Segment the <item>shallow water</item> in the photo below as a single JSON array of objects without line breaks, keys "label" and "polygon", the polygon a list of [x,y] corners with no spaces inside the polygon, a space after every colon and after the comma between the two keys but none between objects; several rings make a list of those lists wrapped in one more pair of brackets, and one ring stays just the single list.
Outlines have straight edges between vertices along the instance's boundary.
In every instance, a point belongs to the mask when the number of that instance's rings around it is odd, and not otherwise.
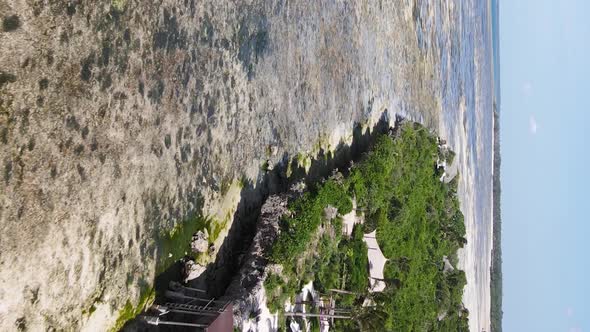
[{"label": "shallow water", "polygon": [[[470,312],[470,330],[475,331],[489,330],[490,294],[489,296],[492,213],[492,193],[493,119],[493,95],[494,91],[492,54],[491,13],[490,4],[486,1],[466,0],[440,2],[419,0],[420,18],[417,22],[417,33],[421,48],[426,52],[434,53],[437,60],[435,70],[440,78],[438,90],[442,109],[439,126],[442,136],[447,138],[449,144],[457,153],[457,166],[461,177],[460,186],[461,202],[466,221],[468,245],[459,253],[461,267],[466,271],[468,282],[465,290],[464,301]],[[436,80],[431,84],[437,84]]]}]

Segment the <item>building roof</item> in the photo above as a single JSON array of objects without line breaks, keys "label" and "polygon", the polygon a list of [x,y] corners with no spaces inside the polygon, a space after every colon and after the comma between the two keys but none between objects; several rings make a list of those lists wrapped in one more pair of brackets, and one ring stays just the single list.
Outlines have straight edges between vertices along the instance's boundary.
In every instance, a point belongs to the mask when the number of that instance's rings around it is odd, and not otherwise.
[{"label": "building roof", "polygon": [[233,332],[233,308],[231,302],[220,315],[218,315],[215,319],[205,330],[207,332]]}]

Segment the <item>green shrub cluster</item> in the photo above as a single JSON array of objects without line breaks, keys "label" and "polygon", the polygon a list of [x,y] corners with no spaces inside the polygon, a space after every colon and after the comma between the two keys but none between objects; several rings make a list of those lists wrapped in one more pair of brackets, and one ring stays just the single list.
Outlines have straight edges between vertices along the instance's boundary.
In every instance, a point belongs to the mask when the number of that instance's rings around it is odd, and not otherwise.
[{"label": "green shrub cluster", "polygon": [[348,186],[331,179],[322,184],[318,185],[316,189],[306,193],[290,205],[290,209],[293,213],[292,217],[283,218],[281,225],[281,234],[273,248],[272,257],[273,261],[284,264],[291,263],[305,251],[313,236],[322,221],[324,210],[327,206],[332,206],[337,208],[340,214],[346,214],[352,210],[352,203],[348,192]]},{"label": "green shrub cluster", "polygon": [[[465,244],[465,227],[457,196],[457,180],[448,183],[440,182],[435,165],[439,152],[436,138],[423,127],[406,123],[399,131],[397,139],[382,137],[364,162],[355,169],[351,177],[354,182],[355,194],[359,202],[359,207],[364,208],[377,230],[377,240],[384,254],[389,260],[385,273],[385,280],[400,287],[387,287],[384,307],[388,317],[385,321],[385,329],[399,331],[438,330],[452,326],[453,332],[466,327],[467,314],[463,309],[461,299],[466,277],[462,271],[444,272],[443,256],[450,257],[450,261],[456,261],[456,251]],[[440,322],[438,317],[445,317]]]},{"label": "green shrub cluster", "polygon": [[[352,291],[353,295],[337,296],[338,306],[353,306],[354,320],[338,321],[334,330],[374,330],[377,326],[383,331],[467,331],[468,313],[462,305],[462,295],[466,280],[463,271],[445,267],[444,256],[454,265],[457,261],[456,251],[465,244],[465,227],[457,196],[457,178],[447,183],[439,181],[436,165],[440,152],[436,138],[420,125],[407,123],[399,128],[395,138],[385,135],[378,138],[372,150],[351,171],[348,177],[341,181],[328,180],[290,205],[292,216],[283,220],[281,231],[270,260],[284,265],[284,276],[293,289],[299,289],[306,282],[313,280],[316,288],[322,293],[334,288]],[[368,293],[368,268],[367,247],[363,240],[363,232],[376,230],[379,245],[387,259],[384,282],[388,285],[383,293],[373,294]],[[328,204],[337,207],[342,215],[352,210],[351,197],[356,199],[358,208],[365,216],[366,223],[361,227],[356,226],[350,239],[341,238],[341,220],[323,221],[323,211]],[[283,294],[277,299],[284,302],[286,286],[277,285],[277,280],[270,280],[268,289],[280,289],[274,294]],[[361,305],[368,296],[375,302],[375,307],[365,308]]]},{"label": "green shrub cluster", "polygon": [[[369,286],[368,277],[368,249],[366,244],[363,240],[363,233],[361,227],[354,227],[353,236],[349,239],[344,238],[339,240],[332,238],[328,235],[323,235],[320,240],[315,250],[316,254],[313,260],[310,264],[306,264],[313,273],[314,286],[319,292],[326,293],[331,289],[343,289],[360,294],[364,294]],[[356,297],[346,297],[346,302],[350,304]]]},{"label": "green shrub cluster", "polygon": [[275,312],[283,310],[284,305],[287,299],[294,297],[298,289],[297,287],[298,285],[294,283],[295,279],[286,280],[282,277],[276,274],[271,274],[265,279],[264,283],[267,299],[267,306],[271,312]]},{"label": "green shrub cluster", "polygon": [[351,239],[342,241],[340,245],[340,252],[345,254],[343,266],[347,268],[345,275],[345,289],[355,292],[360,294],[366,292],[369,286],[368,273],[368,268],[369,264],[368,259],[368,248],[366,244],[363,240],[364,235],[361,227],[355,227]]},{"label": "green shrub cluster", "polygon": [[155,296],[155,291],[152,287],[148,289],[142,290],[138,304],[134,306],[128,299],[125,306],[119,311],[118,317],[113,327],[108,331],[120,331],[127,322],[135,317],[145,310],[154,302]]}]

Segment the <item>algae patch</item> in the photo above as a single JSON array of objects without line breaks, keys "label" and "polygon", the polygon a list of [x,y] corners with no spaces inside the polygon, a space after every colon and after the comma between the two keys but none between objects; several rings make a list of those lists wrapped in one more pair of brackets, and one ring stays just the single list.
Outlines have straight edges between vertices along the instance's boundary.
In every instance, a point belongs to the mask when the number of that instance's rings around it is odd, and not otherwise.
[{"label": "algae patch", "polygon": [[112,7],[116,10],[120,12],[124,11],[125,8],[127,3],[127,0],[112,0],[111,3]]},{"label": "algae patch", "polygon": [[135,307],[129,299],[123,308],[119,312],[118,317],[113,327],[109,331],[113,332],[118,331],[124,326],[126,322],[134,318],[149,307],[154,302],[155,298],[155,288],[149,288],[149,289],[141,293],[139,301]]}]

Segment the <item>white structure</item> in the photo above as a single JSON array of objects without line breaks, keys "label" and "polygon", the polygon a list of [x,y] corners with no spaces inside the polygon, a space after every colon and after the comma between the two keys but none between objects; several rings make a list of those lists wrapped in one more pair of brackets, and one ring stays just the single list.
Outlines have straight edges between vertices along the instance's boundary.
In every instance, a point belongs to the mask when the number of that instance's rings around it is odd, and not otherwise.
[{"label": "white structure", "polygon": [[384,268],[387,258],[383,254],[377,242],[376,235],[376,229],[372,232],[364,235],[363,240],[368,246],[368,258],[370,267],[369,271],[370,281],[370,292],[380,292],[384,290],[386,286],[382,280],[375,280],[378,279],[384,279]]}]

